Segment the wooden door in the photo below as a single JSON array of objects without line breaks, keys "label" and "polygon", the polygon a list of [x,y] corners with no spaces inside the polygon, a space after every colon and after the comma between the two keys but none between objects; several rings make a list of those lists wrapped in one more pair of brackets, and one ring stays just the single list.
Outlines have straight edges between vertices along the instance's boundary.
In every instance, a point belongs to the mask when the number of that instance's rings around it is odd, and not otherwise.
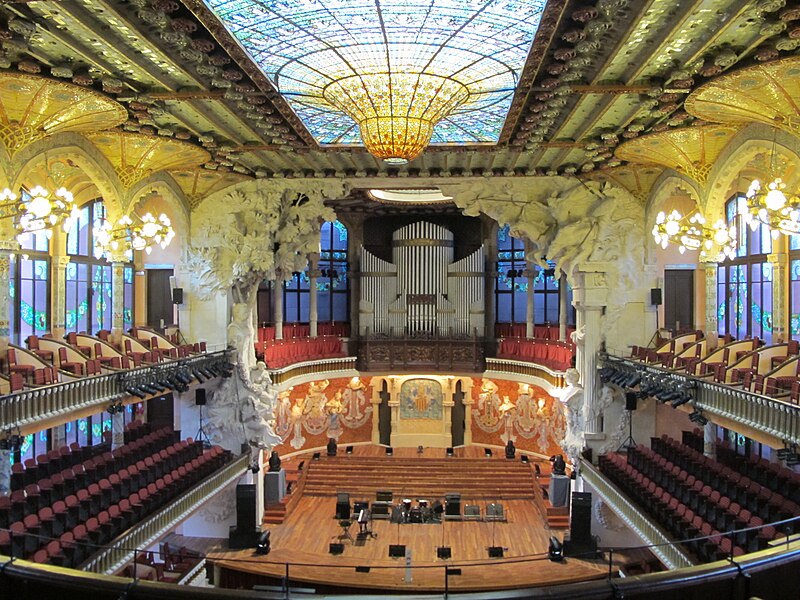
[{"label": "wooden door", "polygon": [[665,328],[675,331],[694,328],[694,284],[695,270],[665,270],[665,295],[664,302]]}]

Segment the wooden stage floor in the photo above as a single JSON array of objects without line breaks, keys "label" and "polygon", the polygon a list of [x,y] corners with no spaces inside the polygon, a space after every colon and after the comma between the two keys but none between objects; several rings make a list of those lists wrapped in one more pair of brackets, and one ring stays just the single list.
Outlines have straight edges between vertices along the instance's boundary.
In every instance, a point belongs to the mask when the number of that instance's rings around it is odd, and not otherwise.
[{"label": "wooden stage floor", "polygon": [[[329,554],[329,543],[339,541],[342,530],[335,516],[336,498],[331,496],[302,496],[282,524],[269,526],[271,533],[271,552],[264,556],[257,556],[252,549],[232,551],[220,546],[208,552],[208,561],[224,570],[253,575],[242,577],[246,587],[254,583],[273,584],[285,575],[286,563],[290,563],[289,574],[292,585],[310,587],[317,583],[324,589],[336,587],[346,590],[384,590],[392,592],[444,592],[445,566],[460,569],[461,574],[448,577],[448,589],[459,592],[525,588],[604,578],[608,576],[608,564],[602,561],[587,561],[570,558],[560,563],[552,563],[547,556],[550,535],[561,538],[561,533],[551,532],[533,500],[502,500],[507,522],[467,521],[445,521],[441,523],[424,523],[393,524],[386,520],[373,519],[372,528],[377,537],[357,540],[358,524],[354,522],[350,530],[353,540],[344,539],[344,552],[340,555]],[[404,581],[406,560],[388,558],[390,544],[404,544],[411,552],[412,582]],[[436,558],[439,545],[452,547],[452,559],[444,561]],[[504,547],[504,559],[489,559],[488,546]]]}]

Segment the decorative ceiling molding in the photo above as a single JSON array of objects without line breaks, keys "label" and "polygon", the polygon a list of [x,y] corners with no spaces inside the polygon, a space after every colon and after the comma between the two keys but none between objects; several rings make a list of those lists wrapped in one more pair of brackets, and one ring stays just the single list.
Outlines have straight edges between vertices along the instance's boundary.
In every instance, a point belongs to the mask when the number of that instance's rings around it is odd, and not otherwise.
[{"label": "decorative ceiling molding", "polygon": [[127,118],[127,111],[122,105],[98,92],[61,81],[57,81],[38,76],[11,72],[0,72],[0,139],[11,156],[29,144],[53,134],[70,131],[83,133],[99,131],[117,126]]},{"label": "decorative ceiling molding", "polygon": [[783,59],[757,65],[721,75],[696,89],[685,101],[685,108],[690,114],[710,122],[729,123],[759,122],[782,129],[794,135],[800,135],[800,56],[793,56]]},{"label": "decorative ceiling molding", "polygon": [[689,127],[646,135],[626,142],[617,147],[615,155],[618,159],[639,164],[654,164],[666,166],[686,175],[704,186],[714,162],[737,131],[737,127],[728,125],[708,125],[704,126]]},{"label": "decorative ceiling molding", "polygon": [[194,145],[167,138],[114,131],[86,135],[90,140],[112,164],[124,189],[128,190],[137,182],[157,171],[196,167],[210,160],[210,154],[205,150]]},{"label": "decorative ceiling molding", "polygon": [[613,168],[595,171],[581,177],[583,179],[621,186],[641,202],[645,202],[653,186],[663,172],[663,168],[658,166],[625,165]]},{"label": "decorative ceiling molding", "polygon": [[189,209],[193,210],[200,205],[205,198],[211,194],[251,178],[245,175],[233,172],[197,168],[186,170],[171,171],[170,174],[182,189],[189,203]]}]

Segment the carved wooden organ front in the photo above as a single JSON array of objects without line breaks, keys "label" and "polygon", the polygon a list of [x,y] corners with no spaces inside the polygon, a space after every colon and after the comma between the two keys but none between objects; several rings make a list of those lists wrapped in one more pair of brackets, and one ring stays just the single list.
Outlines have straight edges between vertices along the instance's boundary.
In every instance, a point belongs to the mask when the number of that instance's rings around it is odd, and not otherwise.
[{"label": "carved wooden organ front", "polygon": [[454,234],[444,227],[425,221],[419,221],[396,230],[392,235],[392,263],[383,260],[361,247],[361,294],[359,306],[361,335],[375,334],[397,337],[437,336],[442,337],[469,337],[478,332],[482,332],[484,324],[485,254],[483,246],[454,263]]}]

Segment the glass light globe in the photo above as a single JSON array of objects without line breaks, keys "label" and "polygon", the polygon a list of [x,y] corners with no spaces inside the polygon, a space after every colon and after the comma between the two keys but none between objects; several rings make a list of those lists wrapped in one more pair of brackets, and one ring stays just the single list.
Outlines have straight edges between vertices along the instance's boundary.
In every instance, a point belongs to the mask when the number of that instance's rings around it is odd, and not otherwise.
[{"label": "glass light globe", "polygon": [[52,210],[52,205],[45,195],[35,195],[27,204],[27,209],[36,219],[41,219],[49,215]]},{"label": "glass light globe", "polygon": [[787,199],[784,193],[779,189],[772,188],[767,194],[764,201],[767,208],[772,211],[777,211],[782,209],[786,204]]},{"label": "glass light globe", "polygon": [[678,235],[677,234],[680,230],[680,226],[678,222],[673,220],[671,220],[666,222],[665,227],[665,232],[670,236]]}]

